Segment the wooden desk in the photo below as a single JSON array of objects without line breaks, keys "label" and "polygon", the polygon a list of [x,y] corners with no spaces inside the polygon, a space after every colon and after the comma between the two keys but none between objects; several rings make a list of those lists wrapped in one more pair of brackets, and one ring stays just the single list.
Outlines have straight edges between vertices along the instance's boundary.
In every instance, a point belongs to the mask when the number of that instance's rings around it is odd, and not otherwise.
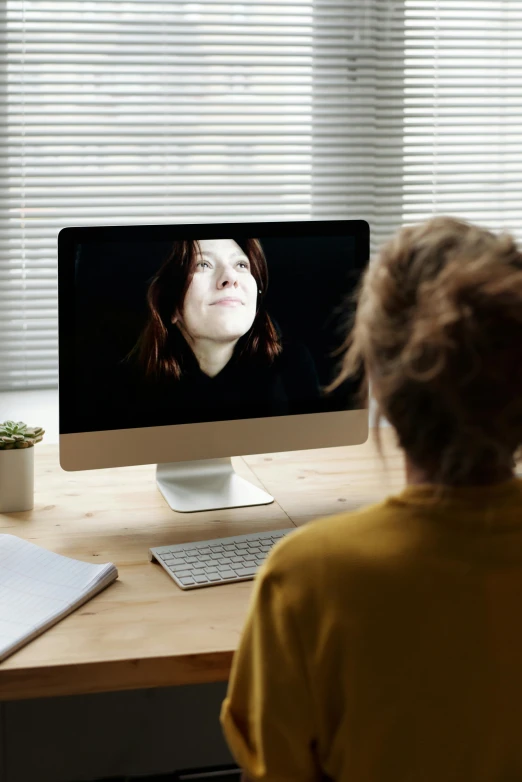
[{"label": "wooden desk", "polygon": [[149,547],[301,525],[312,518],[353,509],[380,499],[403,484],[402,458],[392,443],[389,429],[382,434],[388,463],[384,467],[371,439],[362,446],[253,456],[234,459],[236,470],[270,492],[277,499],[272,505],[192,514],[178,514],[170,510],[157,490],[152,465],[77,473],[64,473],[58,465],[58,447],[42,444],[36,448],[35,509],[30,512],[0,515],[0,531],[13,533],[61,554],[93,562],[113,561],[119,569],[119,580],[67,618],[0,664],[0,701],[210,682],[226,681],[246,613],[252,581],[183,593],[160,567],[147,561]]}]

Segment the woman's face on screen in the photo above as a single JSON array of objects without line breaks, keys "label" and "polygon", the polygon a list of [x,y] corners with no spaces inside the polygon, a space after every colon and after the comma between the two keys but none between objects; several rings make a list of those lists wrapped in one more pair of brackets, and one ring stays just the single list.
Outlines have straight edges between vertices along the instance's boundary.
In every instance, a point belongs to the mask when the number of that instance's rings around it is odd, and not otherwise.
[{"label": "woman's face on screen", "polygon": [[182,329],[193,340],[204,339],[219,342],[227,342],[236,341],[250,329],[256,316],[257,300],[257,283],[251,272],[251,267],[249,259],[233,239],[205,239],[198,241],[199,249],[196,256],[194,274],[184,299],[182,311],[177,320]]}]

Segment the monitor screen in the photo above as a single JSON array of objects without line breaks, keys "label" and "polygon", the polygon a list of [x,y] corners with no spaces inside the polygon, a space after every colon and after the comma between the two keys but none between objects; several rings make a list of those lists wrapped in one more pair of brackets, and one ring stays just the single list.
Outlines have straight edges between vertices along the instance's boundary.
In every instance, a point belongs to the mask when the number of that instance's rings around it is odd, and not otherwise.
[{"label": "monitor screen", "polygon": [[83,228],[66,229],[60,233],[60,383],[61,388],[60,433],[74,433],[322,413],[360,408],[357,378],[350,378],[332,392],[326,390],[339,372],[340,352],[354,309],[353,295],[368,257],[368,226],[362,221],[312,222]]}]

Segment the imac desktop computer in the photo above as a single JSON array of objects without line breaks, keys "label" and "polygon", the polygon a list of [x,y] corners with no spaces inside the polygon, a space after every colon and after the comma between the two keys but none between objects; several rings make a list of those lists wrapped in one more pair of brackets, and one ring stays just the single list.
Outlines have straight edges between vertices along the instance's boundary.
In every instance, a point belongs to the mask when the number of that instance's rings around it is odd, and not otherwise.
[{"label": "imac desktop computer", "polygon": [[61,230],[58,241],[59,285],[59,352],[60,462],[65,471],[157,463],[157,485],[171,508],[178,511],[195,511],[270,503],[274,498],[234,473],[231,456],[357,444],[368,439],[368,408],[360,399],[358,378],[349,378],[329,394],[326,390],[338,374],[340,353],[354,309],[354,292],[369,258],[369,224],[358,220],[310,221],[131,226],[72,227]]}]

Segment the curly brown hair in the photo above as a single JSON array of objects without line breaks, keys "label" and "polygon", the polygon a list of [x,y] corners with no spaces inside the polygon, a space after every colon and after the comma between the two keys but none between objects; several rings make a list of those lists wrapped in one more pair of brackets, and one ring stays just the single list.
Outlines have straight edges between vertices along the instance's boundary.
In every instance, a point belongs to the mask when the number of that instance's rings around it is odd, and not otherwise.
[{"label": "curly brown hair", "polygon": [[385,244],[367,270],[357,293],[357,308],[338,383],[359,370],[363,375],[362,394],[367,397],[369,381],[378,407],[378,420],[383,414],[396,430],[399,443],[413,464],[425,471],[435,483],[451,485],[480,483],[495,470],[511,469],[522,442],[522,255],[511,236],[496,234],[450,217],[436,217],[420,225],[403,228]]}]

